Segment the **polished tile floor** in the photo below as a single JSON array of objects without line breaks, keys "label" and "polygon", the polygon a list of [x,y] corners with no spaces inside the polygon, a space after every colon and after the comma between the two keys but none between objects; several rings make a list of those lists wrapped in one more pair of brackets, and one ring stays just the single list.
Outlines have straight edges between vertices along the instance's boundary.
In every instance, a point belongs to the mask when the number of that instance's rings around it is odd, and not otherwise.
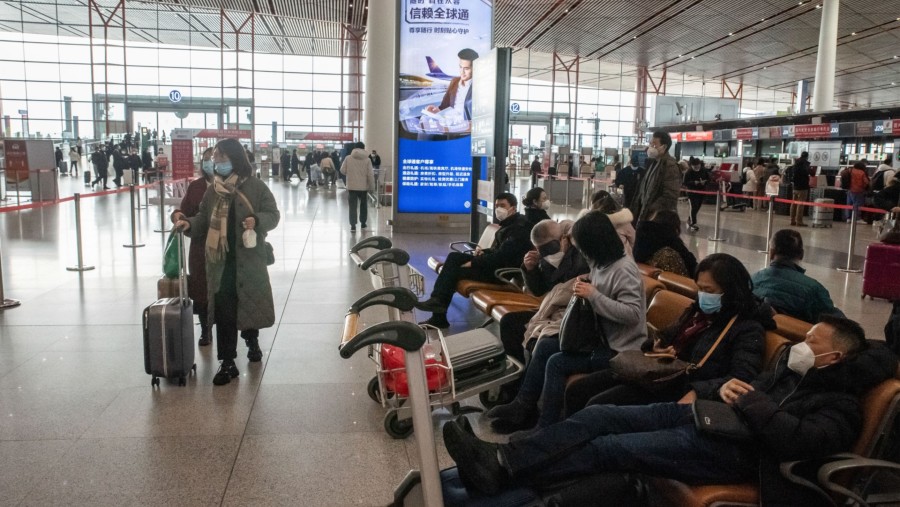
[{"label": "polished tile floor", "polygon": [[[155,391],[143,371],[140,311],[155,299],[164,234],[150,232],[159,225],[156,207],[138,212],[139,239],[147,245],[134,251],[121,246],[130,241],[129,199],[127,193],[83,200],[84,261],[97,269],[78,274],[64,269],[76,264],[73,204],[0,214],[0,241],[6,297],[21,299],[23,305],[0,313],[0,505],[387,505],[394,487],[417,461],[414,442],[393,440],[383,430],[383,412],[364,392],[374,368],[363,353],[349,360],[340,360],[336,349],[342,318],[350,302],[369,290],[369,278],[352,264],[346,254],[356,238],[347,231],[345,190],[308,190],[272,180],[271,185],[284,217],[270,237],[278,261],[270,269],[278,319],[275,327],[262,331],[263,362],[249,365],[240,349],[240,377],[228,386],[214,388],[210,382],[217,365],[211,347],[200,348],[197,357],[198,374],[184,388],[165,383]],[[803,229],[809,273],[827,285],[837,305],[879,339],[890,308],[886,301],[860,300],[861,274],[843,274],[834,269],[846,263],[847,225],[837,222],[833,229]],[[765,214],[756,212],[721,214],[723,242],[710,242],[713,205],[701,211],[701,232],[684,237],[699,257],[719,250],[743,258],[751,272],[764,267]],[[396,245],[412,252],[413,264],[425,271],[427,255],[445,252],[450,236],[392,234],[381,211],[372,209],[371,233],[392,236]],[[459,298],[450,309],[454,333],[484,320]],[[861,268],[865,245],[874,239],[873,229],[861,226],[853,264]],[[553,205],[556,218],[574,217],[579,209]],[[80,187],[74,179],[62,179],[63,194]],[[367,309],[366,322],[377,321],[384,313]],[[451,417],[443,411],[436,414],[435,424]],[[450,463],[439,442],[442,465]],[[776,228],[786,225],[786,217],[777,216]]]}]

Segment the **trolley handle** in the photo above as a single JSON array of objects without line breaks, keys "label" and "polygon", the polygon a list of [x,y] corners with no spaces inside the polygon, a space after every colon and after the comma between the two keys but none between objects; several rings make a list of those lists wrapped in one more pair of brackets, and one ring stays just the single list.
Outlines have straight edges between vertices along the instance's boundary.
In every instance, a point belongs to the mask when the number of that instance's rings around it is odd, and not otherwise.
[{"label": "trolley handle", "polygon": [[[339,350],[341,357],[346,359],[351,357],[359,350],[375,344],[384,343],[399,347],[408,352],[419,350],[424,344],[426,340],[426,335],[424,330],[414,323],[403,321],[391,321],[377,324],[366,329],[346,341],[342,341]],[[348,323],[355,329],[356,325],[356,320],[351,313],[345,319],[344,339],[348,336]]]},{"label": "trolley handle", "polygon": [[358,266],[363,270],[367,270],[374,264],[380,262],[386,262],[398,265],[399,266],[404,266],[408,264],[410,257],[406,251],[398,248],[389,248],[378,252],[371,256]]},{"label": "trolley handle", "polygon": [[350,254],[355,254],[364,249],[371,248],[379,250],[387,249],[392,247],[392,243],[390,239],[382,236],[370,236],[356,243],[350,250]]},{"label": "trolley handle", "polygon": [[385,287],[370,292],[363,296],[352,304],[348,313],[358,313],[364,309],[373,306],[383,305],[393,307],[405,312],[412,311],[418,302],[417,296],[409,289],[405,287]]}]

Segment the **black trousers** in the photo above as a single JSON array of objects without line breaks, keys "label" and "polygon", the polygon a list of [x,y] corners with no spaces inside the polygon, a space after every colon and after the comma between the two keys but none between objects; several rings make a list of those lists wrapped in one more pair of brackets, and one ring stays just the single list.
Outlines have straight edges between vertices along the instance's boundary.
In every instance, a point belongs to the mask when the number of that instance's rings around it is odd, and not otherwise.
[{"label": "black trousers", "polygon": [[528,323],[536,312],[532,311],[517,312],[509,313],[502,317],[499,323],[501,340],[506,354],[516,359],[525,364],[525,351],[523,343],[525,331]]},{"label": "black trousers", "polygon": [[699,194],[687,194],[690,202],[690,224],[693,225],[697,223],[697,214],[703,202],[705,195]]},{"label": "black trousers", "polygon": [[363,190],[348,190],[349,208],[349,222],[351,226],[355,227],[357,222],[357,208],[359,208],[359,213],[358,213],[360,224],[367,225],[367,191]]},{"label": "black trousers", "polygon": [[473,259],[473,256],[465,253],[457,252],[451,252],[448,256],[435,283],[431,296],[448,306],[456,289],[457,283],[461,280],[470,280],[491,282],[497,280],[493,272],[470,267],[464,269],[462,266]]}]

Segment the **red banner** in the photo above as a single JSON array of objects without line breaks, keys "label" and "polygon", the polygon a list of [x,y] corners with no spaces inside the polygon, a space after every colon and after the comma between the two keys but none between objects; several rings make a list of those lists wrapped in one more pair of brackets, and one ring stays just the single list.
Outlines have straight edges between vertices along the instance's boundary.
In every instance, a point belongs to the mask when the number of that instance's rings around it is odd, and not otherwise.
[{"label": "red banner", "polygon": [[684,142],[705,141],[709,141],[713,140],[713,131],[709,131],[705,132],[684,132]]},{"label": "red banner", "polygon": [[801,125],[796,125],[794,128],[794,134],[797,139],[824,138],[830,137],[831,131],[831,126],[829,122],[825,124]]},{"label": "red banner", "polygon": [[327,141],[344,142],[349,142],[353,140],[353,136],[352,133],[335,132],[315,132],[293,131],[285,131],[285,140]]},{"label": "red banner", "polygon": [[675,142],[680,142],[684,139],[682,139],[683,134],[681,133],[670,133],[670,135],[671,139]]},{"label": "red banner", "polygon": [[14,140],[5,140],[4,145],[6,163],[7,181],[11,183],[27,181],[29,175],[29,169],[26,142]]},{"label": "red banner", "polygon": [[739,128],[735,130],[735,138],[738,140],[749,140],[753,139],[753,128]]},{"label": "red banner", "polygon": [[523,145],[523,139],[516,138],[513,138],[509,139],[509,146],[512,147],[522,147]]},{"label": "red banner", "polygon": [[244,138],[249,139],[251,136],[251,130],[225,129],[203,129],[194,136],[200,138],[217,138],[215,139],[234,138],[239,139]]},{"label": "red banner", "polygon": [[890,133],[897,134],[900,130],[900,120],[896,119],[895,119],[893,120],[892,121],[892,128],[891,132],[884,132],[886,133]]},{"label": "red banner", "polygon": [[172,140],[171,154],[172,160],[172,170],[173,178],[178,179],[188,178],[192,179],[194,175],[193,148],[193,142],[190,140]]}]

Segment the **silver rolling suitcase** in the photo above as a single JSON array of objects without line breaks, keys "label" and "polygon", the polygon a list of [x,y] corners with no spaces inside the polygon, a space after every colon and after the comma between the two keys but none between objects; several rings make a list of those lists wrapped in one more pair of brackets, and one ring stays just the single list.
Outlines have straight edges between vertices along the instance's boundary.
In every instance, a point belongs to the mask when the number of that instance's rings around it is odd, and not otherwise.
[{"label": "silver rolling suitcase", "polygon": [[186,267],[183,234],[178,233],[179,264],[179,297],[159,299],[143,311],[143,336],[145,371],[152,376],[151,386],[159,386],[159,378],[177,379],[179,385],[186,386],[186,378],[197,369],[194,363],[195,349],[193,334],[193,302],[186,296]]},{"label": "silver rolling suitcase", "polygon": [[446,337],[447,347],[453,369],[454,378],[457,383],[465,383],[465,385],[473,385],[483,383],[503,375],[506,369],[506,356],[501,339],[486,329],[480,328]]}]

